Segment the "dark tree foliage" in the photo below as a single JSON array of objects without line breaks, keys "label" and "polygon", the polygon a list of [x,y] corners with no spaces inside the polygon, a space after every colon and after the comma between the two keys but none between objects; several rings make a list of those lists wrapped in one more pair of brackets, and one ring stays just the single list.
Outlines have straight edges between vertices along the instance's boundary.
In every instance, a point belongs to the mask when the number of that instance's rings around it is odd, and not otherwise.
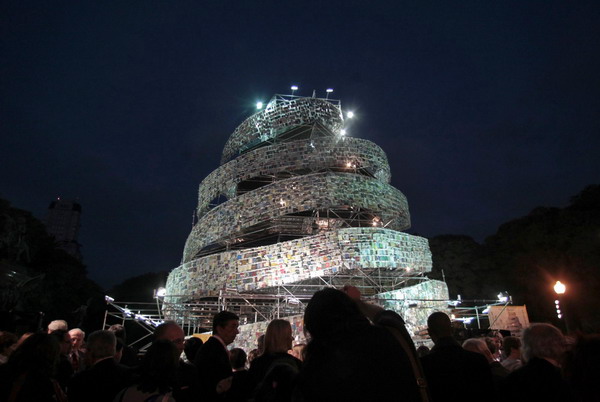
[{"label": "dark tree foliage", "polygon": [[482,245],[465,236],[438,236],[430,240],[434,266],[431,277],[440,278],[443,269],[452,297],[459,293],[465,298],[492,298],[500,291],[507,290],[513,297],[514,303],[527,305],[531,320],[557,323],[554,307],[555,294],[552,287],[556,280],[560,280],[569,286],[562,303],[570,326],[588,332],[600,330],[600,291],[600,201],[600,185],[587,186],[582,192],[572,198],[570,205],[564,208],[537,207],[528,215],[501,225],[496,234],[487,238]]},{"label": "dark tree foliage", "polygon": [[[1,309],[4,313],[4,318],[18,315],[29,316],[33,313],[42,312],[44,315],[43,324],[55,319],[66,319],[70,326],[80,326],[85,317],[85,307],[89,299],[102,294],[100,287],[88,278],[85,266],[78,260],[56,246],[53,238],[46,233],[45,226],[29,212],[12,207],[8,201],[0,199],[0,256],[1,272],[0,293]],[[2,322],[7,327],[12,323]]]},{"label": "dark tree foliage", "polygon": [[164,271],[160,272],[154,272],[148,273],[127,279],[125,281],[108,291],[109,295],[114,298],[117,302],[154,302],[154,290],[165,286],[168,275],[168,271]]}]

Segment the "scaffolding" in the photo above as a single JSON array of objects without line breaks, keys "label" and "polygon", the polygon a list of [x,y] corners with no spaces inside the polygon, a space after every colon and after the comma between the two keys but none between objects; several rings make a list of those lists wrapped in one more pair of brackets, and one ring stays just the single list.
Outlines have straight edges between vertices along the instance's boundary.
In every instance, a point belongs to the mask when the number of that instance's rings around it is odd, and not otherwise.
[{"label": "scaffolding", "polygon": [[[194,299],[187,295],[173,295],[163,296],[155,293],[155,303],[118,302],[107,296],[106,299],[108,306],[104,322],[104,328],[109,326],[108,321],[118,322],[124,325],[126,321],[132,321],[145,330],[145,335],[131,344],[143,352],[149,346],[154,329],[166,320],[176,321],[188,336],[199,333],[211,332],[213,316],[223,310],[231,311],[240,317],[240,325],[244,325],[270,321],[274,319],[302,315],[309,300],[316,291],[325,287],[341,288],[346,285],[356,286],[364,296],[365,300],[382,306],[391,302],[402,302],[407,309],[431,309],[438,306],[445,306],[454,322],[479,330],[489,329],[493,324],[489,322],[487,312],[490,306],[507,306],[513,304],[510,297],[495,299],[467,300],[433,299],[415,297],[400,299],[379,298],[378,294],[430,280],[423,275],[411,276],[397,276],[380,269],[372,272],[356,271],[351,275],[348,269],[328,276],[314,278],[287,286],[283,285],[270,288],[268,292],[241,293],[231,290],[221,290],[217,296]],[[415,340],[421,343],[428,338],[426,332],[415,333]]]}]

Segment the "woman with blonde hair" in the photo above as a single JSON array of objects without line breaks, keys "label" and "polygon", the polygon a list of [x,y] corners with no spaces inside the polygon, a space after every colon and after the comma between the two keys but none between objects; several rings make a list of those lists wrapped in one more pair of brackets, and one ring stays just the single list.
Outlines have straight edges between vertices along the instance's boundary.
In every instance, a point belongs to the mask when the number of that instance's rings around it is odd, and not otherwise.
[{"label": "woman with blonde hair", "polygon": [[302,363],[299,359],[287,353],[292,347],[293,338],[291,325],[288,321],[280,319],[275,319],[269,323],[266,332],[264,342],[265,346],[263,354],[252,361],[250,368],[250,376],[254,384],[256,401],[269,400],[279,400],[282,398],[291,397],[291,393],[295,379],[301,368]]}]

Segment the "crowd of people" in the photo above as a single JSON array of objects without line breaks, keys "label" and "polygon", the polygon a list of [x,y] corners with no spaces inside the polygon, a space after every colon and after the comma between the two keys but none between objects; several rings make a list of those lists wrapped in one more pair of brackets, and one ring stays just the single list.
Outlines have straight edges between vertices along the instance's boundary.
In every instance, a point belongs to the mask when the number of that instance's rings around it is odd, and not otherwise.
[{"label": "crowd of people", "polygon": [[79,328],[68,330],[66,322],[60,320],[49,323],[47,332],[23,334],[20,338],[8,332],[0,332],[0,401],[18,402],[43,401],[163,402],[206,401],[242,402],[247,401],[372,401],[387,400],[420,401],[596,401],[600,400],[599,368],[600,335],[581,335],[567,338],[557,327],[544,323],[535,323],[524,330],[521,337],[495,335],[468,339],[461,343],[453,337],[452,322],[446,313],[436,312],[429,316],[427,324],[433,347],[415,347],[400,315],[363,301],[356,287],[348,286],[341,290],[326,288],[315,293],[305,309],[304,324],[308,344],[294,345],[290,322],[279,319],[272,320],[252,351],[230,348],[239,332],[239,316],[224,310],[214,316],[212,336],[204,343],[197,337],[186,337],[182,328],[175,322],[168,321],[155,328],[152,344],[141,358],[126,343],[124,327],[119,324],[87,335]]}]

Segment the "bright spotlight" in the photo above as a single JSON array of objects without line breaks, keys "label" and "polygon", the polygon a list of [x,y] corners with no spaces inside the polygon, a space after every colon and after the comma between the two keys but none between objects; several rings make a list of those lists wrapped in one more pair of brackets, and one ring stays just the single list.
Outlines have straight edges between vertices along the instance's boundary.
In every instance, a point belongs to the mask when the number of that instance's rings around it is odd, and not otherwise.
[{"label": "bright spotlight", "polygon": [[298,90],[298,86],[294,85],[292,87],[291,85],[291,90],[294,91]]},{"label": "bright spotlight", "polygon": [[346,135],[346,130],[344,129],[343,128],[340,132],[341,135]]},{"label": "bright spotlight", "polygon": [[333,91],[333,89],[331,88],[329,88],[327,89],[326,90],[327,93],[332,93]]},{"label": "bright spotlight", "polygon": [[348,111],[347,113],[347,117],[350,119],[352,119],[354,117],[354,113],[352,111]]},{"label": "bright spotlight", "polygon": [[261,109],[263,108],[263,102],[257,102],[256,104],[256,108],[260,110]]}]

